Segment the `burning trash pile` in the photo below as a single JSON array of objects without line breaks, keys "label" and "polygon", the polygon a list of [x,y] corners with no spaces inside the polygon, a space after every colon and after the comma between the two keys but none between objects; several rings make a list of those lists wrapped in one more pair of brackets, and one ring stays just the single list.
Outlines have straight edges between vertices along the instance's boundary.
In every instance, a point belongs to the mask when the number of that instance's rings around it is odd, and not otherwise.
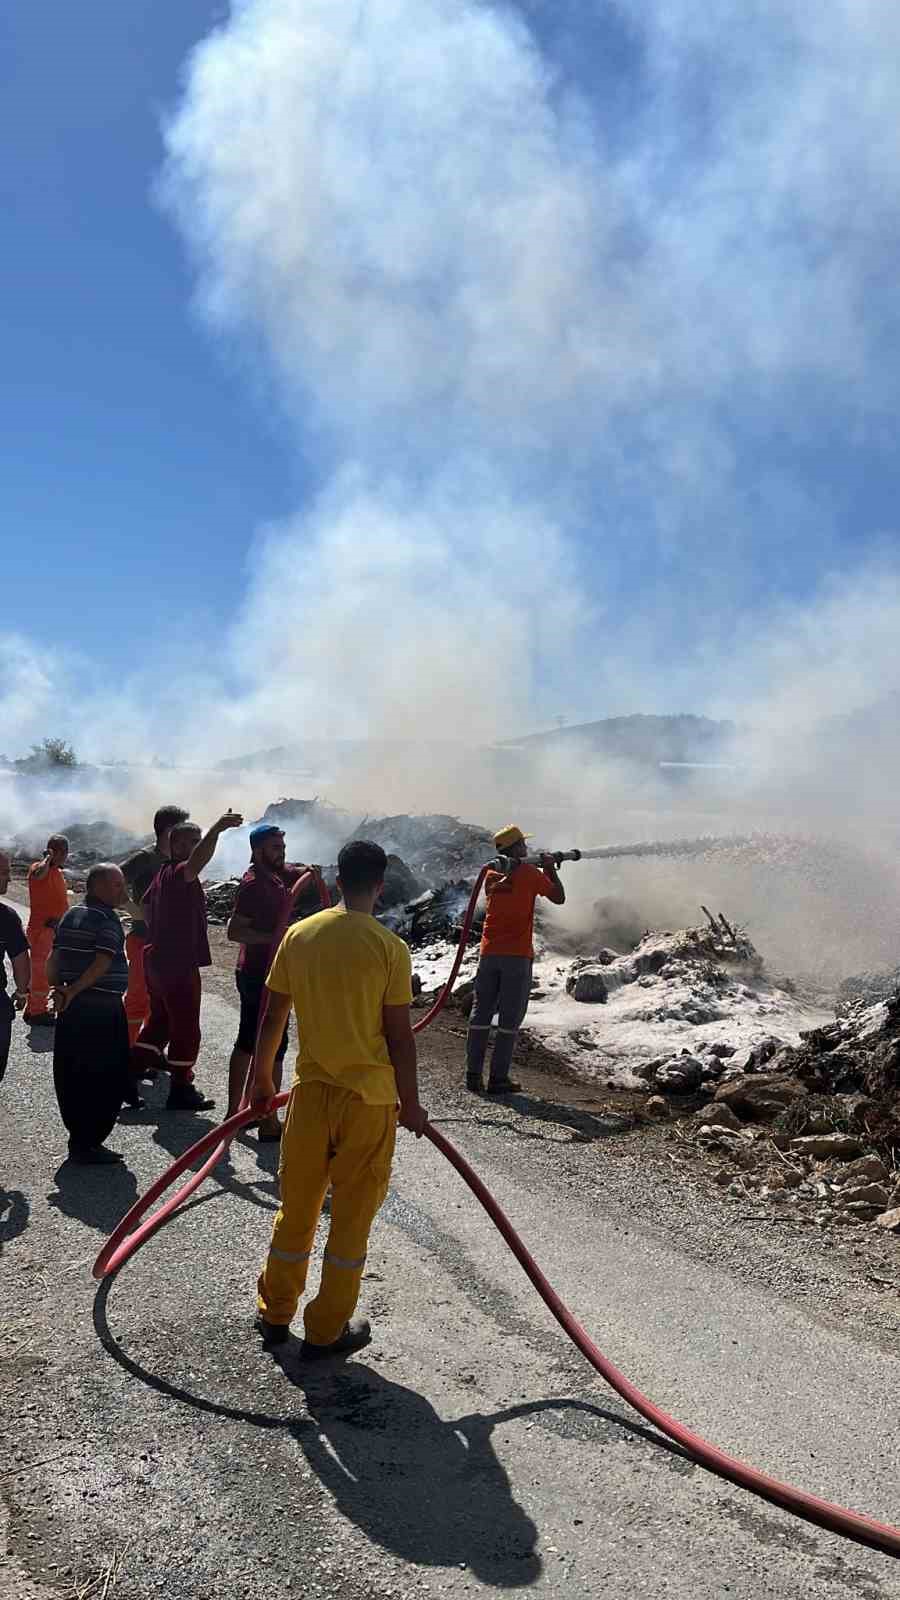
[{"label": "burning trash pile", "polygon": [[450,881],[467,880],[470,888],[482,865],[496,853],[492,835],[487,829],[463,822],[452,816],[433,814],[421,816],[405,815],[374,819],[367,817],[360,822],[350,837],[372,839],[389,854],[401,858],[416,877],[422,880],[422,888],[440,889]]},{"label": "burning trash pile", "polygon": [[228,922],[233,912],[241,880],[237,878],[230,878],[220,882],[203,884],[205,896],[208,922],[212,925],[222,925]]},{"label": "burning trash pile", "polygon": [[150,835],[142,840],[113,823],[103,820],[90,823],[74,823],[60,830],[68,838],[69,844],[68,866],[86,868],[100,861],[111,861],[120,862],[140,847],[152,845],[154,836]]},{"label": "burning trash pile", "polygon": [[70,841],[67,868],[75,870],[88,868],[98,862],[109,861],[120,862],[135,850],[153,842],[152,835],[143,840],[109,820],[101,819],[91,822],[73,822],[61,827],[46,823],[32,826],[24,833],[15,836],[8,847],[14,869],[27,870],[28,866],[43,855],[48,838],[54,834],[62,834]]},{"label": "burning trash pile", "polygon": [[[351,815],[315,796],[312,800],[285,797],[269,804],[259,821],[273,823],[283,829],[288,840],[290,857],[323,861],[335,858],[340,847],[350,835],[352,820]],[[297,845],[302,845],[298,854]]]},{"label": "burning trash pile", "polygon": [[[405,815],[361,821],[352,836],[370,838],[388,851],[389,863],[380,917],[416,949],[444,942],[455,945],[459,937],[463,915],[478,871],[496,852],[490,831],[447,815],[433,814],[420,816]],[[480,936],[480,918],[471,935],[472,942]]]},{"label": "burning trash pile", "polygon": [[[413,949],[441,941],[446,941],[456,947],[461,934],[464,916],[473,885],[465,880],[446,883],[436,890],[429,889],[404,906],[403,937]],[[480,940],[484,910],[476,913],[469,936],[469,943],[473,944]]]},{"label": "burning trash pile", "polygon": [[[479,869],[495,853],[491,832],[449,816],[437,815],[353,819],[347,813],[318,801],[286,798],[269,804],[261,820],[276,822],[285,832],[289,860],[301,859],[322,861],[325,881],[334,894],[337,873],[336,858],[342,843],[354,838],[368,838],[382,845],[389,856],[385,886],[377,916],[416,947],[435,940],[454,941],[458,938],[460,922]],[[240,881],[237,876],[204,884],[209,922],[224,925],[232,915]]]}]

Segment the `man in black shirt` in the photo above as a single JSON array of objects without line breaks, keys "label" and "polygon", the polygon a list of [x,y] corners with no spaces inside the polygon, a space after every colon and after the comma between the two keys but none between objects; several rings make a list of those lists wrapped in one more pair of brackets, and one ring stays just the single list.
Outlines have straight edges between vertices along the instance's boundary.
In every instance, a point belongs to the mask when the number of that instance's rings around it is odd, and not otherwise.
[{"label": "man in black shirt", "polygon": [[[24,1007],[30,985],[30,960],[28,943],[20,917],[11,907],[0,904],[0,1082],[5,1074],[11,1043],[12,1023],[16,1010]],[[0,852],[0,896],[5,895],[8,889],[10,876],[10,861],[5,852]],[[10,959],[15,987],[14,999],[8,995],[5,957]]]},{"label": "man in black shirt", "polygon": [[58,1020],[54,1040],[54,1083],[62,1119],[69,1132],[69,1158],[80,1164],[106,1164],[123,1159],[103,1146],[131,1089],[128,1029],[123,1002],[128,980],[124,932],[115,909],[124,902],[128,890],[121,869],[105,862],[90,868],[83,905],[73,907],[60,919],[48,970],[53,986],[53,1001]]}]

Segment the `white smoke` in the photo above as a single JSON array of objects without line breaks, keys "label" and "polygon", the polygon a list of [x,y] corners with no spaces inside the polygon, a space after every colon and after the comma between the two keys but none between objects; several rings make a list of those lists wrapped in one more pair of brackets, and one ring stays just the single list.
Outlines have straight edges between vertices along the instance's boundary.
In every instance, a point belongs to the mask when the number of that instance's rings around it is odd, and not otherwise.
[{"label": "white smoke", "polygon": [[290,0],[257,0],[234,8],[230,25],[203,44],[193,58],[185,101],[167,133],[170,157],[165,191],[199,259],[204,305],[218,323],[258,329],[289,396],[336,435],[342,449],[388,465],[444,462],[448,455],[556,448],[578,417],[591,431],[653,354],[625,269],[610,271],[621,204],[598,156],[586,109],[576,100],[555,103],[553,77],[525,27],[499,8],[434,0],[381,0],[359,7]]},{"label": "white smoke", "polygon": [[[757,474],[741,456],[763,423],[807,444],[823,413],[852,420],[861,436],[885,426],[896,398],[897,374],[878,349],[893,320],[892,296],[868,293],[873,274],[893,269],[900,191],[893,108],[900,85],[900,55],[884,46],[900,29],[880,8],[840,5],[813,20],[800,0],[775,8],[653,0],[630,20],[642,57],[626,122],[610,123],[604,107],[560,76],[540,44],[542,16],[460,0],[373,0],[356,8],[309,0],[245,0],[193,55],[181,106],[169,125],[164,194],[196,256],[201,303],[214,325],[245,335],[267,364],[305,439],[315,438],[326,487],[314,508],[266,538],[263,576],[255,580],[236,638],[255,717],[304,725],[312,701],[333,726],[413,726],[421,715],[500,736],[514,718],[636,709],[700,709],[730,661],[747,586],[765,602],[764,572],[795,539],[810,547],[809,572],[798,591],[811,605],[834,530],[811,480],[774,464]],[[259,683],[281,621],[278,600],[303,588],[314,650],[289,642],[292,689]],[[755,637],[737,652],[742,678],[732,712],[757,680]]]},{"label": "white smoke", "polygon": [[[154,642],[148,670],[84,694],[85,676],[10,645],[15,689],[8,742],[60,731],[90,758],[157,754],[196,767],[252,749],[318,740],[445,741],[444,757],[363,760],[352,799],[436,805],[489,817],[497,792],[460,752],[567,714],[570,721],[638,710],[712,711],[753,727],[750,762],[769,779],[818,759],[801,732],[824,715],[852,711],[897,682],[897,535],[859,520],[856,555],[815,464],[834,446],[842,462],[891,443],[897,398],[895,275],[900,209],[896,106],[900,92],[900,15],[873,3],[658,0],[603,9],[602,24],[628,38],[629,63],[614,94],[596,8],[442,0],[234,0],[226,20],[194,52],[171,120],[161,192],[196,261],[198,302],[212,328],[244,343],[267,402],[287,414],[315,480],[292,519],[249,534],[248,589],[238,618],[185,617],[176,649]],[[629,780],[580,768],[552,775],[556,792],[594,798],[605,826]],[[564,69],[554,26],[568,33]],[[47,721],[64,704],[65,727]]]}]

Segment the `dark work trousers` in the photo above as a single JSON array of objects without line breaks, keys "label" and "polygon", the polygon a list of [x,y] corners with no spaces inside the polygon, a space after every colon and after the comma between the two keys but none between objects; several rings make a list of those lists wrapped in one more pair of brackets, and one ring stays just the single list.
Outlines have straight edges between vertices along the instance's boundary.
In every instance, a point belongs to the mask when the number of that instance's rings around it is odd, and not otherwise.
[{"label": "dark work trousers", "polygon": [[467,1038],[467,1075],[480,1078],[483,1070],[492,1020],[496,1014],[498,1022],[488,1081],[494,1086],[508,1080],[517,1033],[526,1014],[532,982],[532,960],[526,957],[483,954],[480,959],[475,980],[474,994]]},{"label": "dark work trousers", "polygon": [[6,1071],[11,1044],[12,1025],[15,1014],[13,1001],[5,989],[0,989],[0,1082]]},{"label": "dark work trousers", "polygon": [[115,1124],[131,1082],[128,1026],[122,996],[90,989],[77,996],[59,1017],[55,1027],[53,1061],[54,1083],[61,1116],[69,1134],[71,1145],[81,1148],[94,1148],[102,1144]]}]

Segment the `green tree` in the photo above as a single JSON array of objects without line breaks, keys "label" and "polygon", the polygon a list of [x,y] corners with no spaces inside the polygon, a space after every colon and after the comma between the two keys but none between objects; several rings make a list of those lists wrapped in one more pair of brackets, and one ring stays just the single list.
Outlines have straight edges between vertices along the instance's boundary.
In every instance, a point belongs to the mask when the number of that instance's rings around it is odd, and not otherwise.
[{"label": "green tree", "polygon": [[78,765],[76,754],[72,746],[62,739],[56,738],[45,738],[41,743],[32,745],[31,754],[15,762],[16,767],[24,771],[34,772],[54,768],[74,768]]}]

